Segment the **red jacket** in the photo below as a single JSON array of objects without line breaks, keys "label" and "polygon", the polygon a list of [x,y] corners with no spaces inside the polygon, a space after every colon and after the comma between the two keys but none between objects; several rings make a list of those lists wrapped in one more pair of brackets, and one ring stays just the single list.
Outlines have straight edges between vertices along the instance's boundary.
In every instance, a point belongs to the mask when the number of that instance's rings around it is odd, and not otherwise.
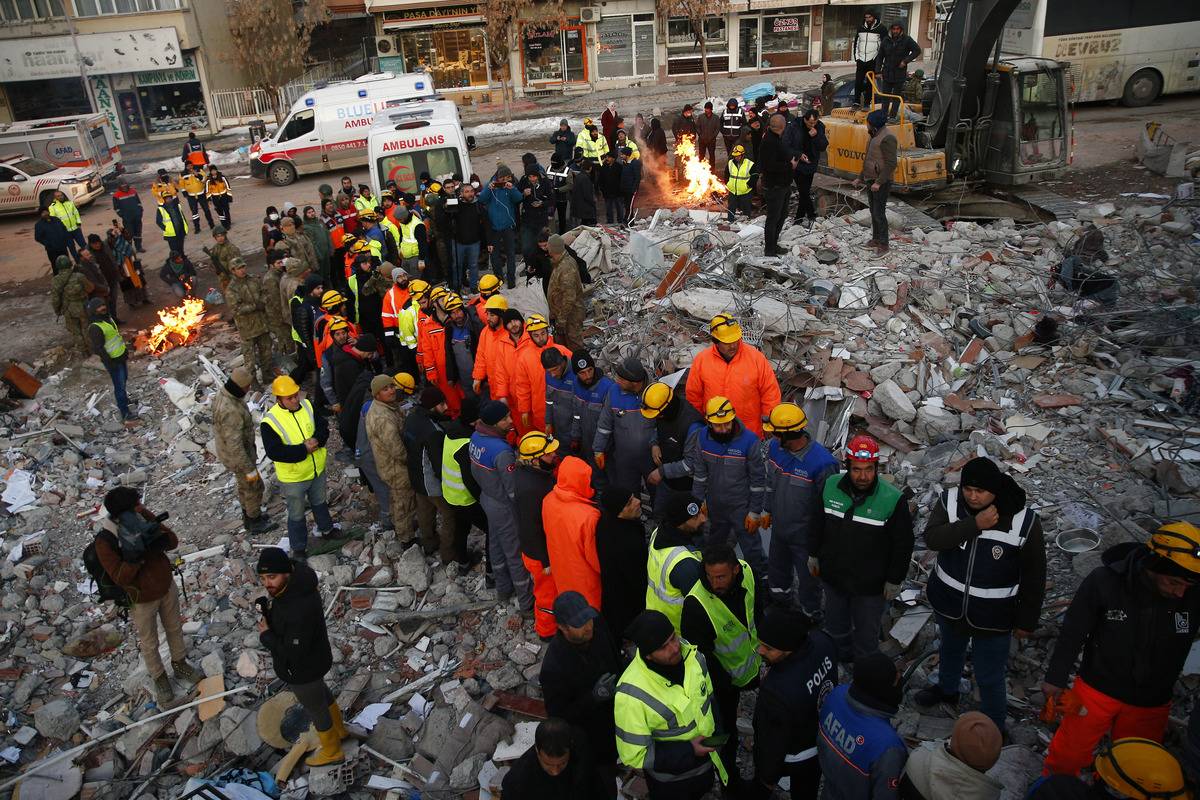
[{"label": "red jacket", "polygon": [[757,348],[742,342],[734,358],[727,363],[721,356],[714,345],[700,352],[692,362],[686,386],[686,398],[703,416],[707,401],[714,396],[724,396],[730,400],[737,415],[744,425],[758,436],[762,437],[762,418],[781,402],[781,391],[775,375],[768,361]]},{"label": "red jacket", "polygon": [[600,565],[596,549],[596,530],[601,514],[592,501],[594,490],[591,485],[592,468],[580,458],[568,455],[558,466],[556,485],[544,499],[542,508],[543,524],[548,532],[547,547],[551,572],[559,592],[576,591],[583,595],[592,607],[601,610],[601,588]]}]

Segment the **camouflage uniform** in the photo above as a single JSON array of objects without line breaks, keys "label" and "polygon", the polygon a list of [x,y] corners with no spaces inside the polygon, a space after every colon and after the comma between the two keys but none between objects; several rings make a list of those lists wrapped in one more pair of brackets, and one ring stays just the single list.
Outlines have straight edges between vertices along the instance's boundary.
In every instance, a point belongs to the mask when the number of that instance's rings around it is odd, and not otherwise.
[{"label": "camouflage uniform", "polygon": [[291,256],[298,258],[305,267],[317,274],[321,274],[321,270],[317,260],[315,249],[307,235],[302,232],[297,232],[296,234],[284,237],[283,241],[287,242],[290,247]]},{"label": "camouflage uniform", "polygon": [[225,292],[226,300],[234,315],[234,320],[241,342],[244,367],[252,376],[256,376],[256,365],[261,372],[261,383],[268,383],[271,372],[271,358],[272,354],[271,339],[268,327],[267,310],[268,301],[274,299],[267,296],[262,283],[249,277],[240,278],[233,276]]},{"label": "camouflage uniform", "polygon": [[573,256],[565,252],[558,255],[550,277],[547,290],[547,297],[550,319],[554,327],[554,337],[557,342],[573,352],[582,348],[583,344],[582,332],[584,315],[583,287],[577,264]]},{"label": "camouflage uniform", "polygon": [[226,239],[226,243],[213,245],[205,250],[209,255],[213,269],[218,279],[222,293],[226,292],[233,277],[231,273],[230,265],[234,258],[243,258],[242,253],[238,247]]},{"label": "camouflage uniform", "polygon": [[398,403],[388,405],[376,399],[371,404],[365,419],[368,439],[370,443],[379,476],[388,487],[392,523],[401,541],[407,543],[415,538],[411,526],[416,504],[407,466],[407,449],[401,436],[406,414]]},{"label": "camouflage uniform", "polygon": [[51,300],[55,313],[62,316],[73,343],[77,349],[85,358],[92,354],[85,335],[85,329],[89,323],[85,306],[93,287],[83,274],[74,269],[70,261],[65,257],[60,257],[59,263],[55,265],[56,271],[51,284]]},{"label": "camouflage uniform", "polygon": [[212,405],[213,428],[216,450],[219,461],[234,474],[237,484],[237,490],[244,516],[249,519],[256,519],[260,516],[263,496],[263,482],[260,476],[251,481],[247,475],[257,475],[257,457],[254,422],[244,400],[236,397],[227,388],[222,387],[213,398]]},{"label": "camouflage uniform", "polygon": [[268,267],[266,274],[261,278],[265,301],[265,313],[269,330],[274,336],[276,340],[276,347],[281,353],[294,353],[294,345],[291,335],[289,312],[281,306],[279,300],[281,291],[280,284],[282,273]]}]

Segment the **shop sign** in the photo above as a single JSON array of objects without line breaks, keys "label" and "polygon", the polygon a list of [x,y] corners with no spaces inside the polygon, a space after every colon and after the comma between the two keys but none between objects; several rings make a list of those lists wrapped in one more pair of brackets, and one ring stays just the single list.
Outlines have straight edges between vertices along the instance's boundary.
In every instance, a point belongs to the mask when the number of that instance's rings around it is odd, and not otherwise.
[{"label": "shop sign", "polygon": [[200,81],[193,55],[186,52],[183,56],[183,64],[177,69],[158,70],[140,73],[136,77],[136,84],[143,87],[149,86],[165,85]]},{"label": "shop sign", "polygon": [[801,28],[799,17],[777,17],[772,19],[772,33],[799,32]]},{"label": "shop sign", "polygon": [[85,74],[94,75],[176,69],[183,65],[183,56],[175,28],[169,27],[132,32],[77,34],[74,44],[71,36],[55,36],[10,40],[5,43],[6,58],[0,59],[0,82],[79,77],[81,63]]},{"label": "shop sign", "polygon": [[449,18],[478,16],[482,13],[478,4],[470,4],[468,5],[455,5],[449,6],[406,9],[391,11],[385,11],[383,15],[384,22],[390,22]]},{"label": "shop sign", "polygon": [[103,114],[108,118],[116,143],[121,145],[125,142],[121,126],[116,103],[109,76],[89,76],[93,96],[95,100],[97,111]]},{"label": "shop sign", "polygon": [[379,71],[390,72],[397,74],[405,73],[404,60],[403,56],[380,56],[378,59]]}]

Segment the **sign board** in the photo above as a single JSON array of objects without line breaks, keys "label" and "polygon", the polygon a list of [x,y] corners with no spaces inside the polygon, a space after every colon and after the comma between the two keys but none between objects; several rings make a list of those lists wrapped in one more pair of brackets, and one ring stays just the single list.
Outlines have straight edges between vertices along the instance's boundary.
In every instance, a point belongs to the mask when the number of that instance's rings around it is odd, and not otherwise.
[{"label": "sign board", "polygon": [[378,67],[379,71],[384,71],[391,72],[395,74],[401,74],[405,72],[404,60],[403,56],[380,56],[378,59]]},{"label": "sign board", "polygon": [[110,78],[106,76],[88,76],[97,111],[105,115],[108,119],[117,144],[124,144],[125,140],[122,129],[116,100]]},{"label": "sign board", "polygon": [[70,36],[50,36],[12,40],[5,42],[5,57],[0,60],[0,82],[73,77],[79,77],[81,63],[85,74],[92,75],[177,69],[183,66],[184,60],[175,28],[169,27],[128,32],[85,34],[76,35],[74,44]]},{"label": "sign board", "polygon": [[801,29],[799,17],[792,16],[790,17],[776,17],[771,19],[771,32],[776,33],[799,32]]},{"label": "sign board", "polygon": [[136,74],[136,85],[141,87],[193,82],[199,82],[198,71],[195,64],[194,57],[191,53],[184,53],[181,66],[175,69],[157,70]]}]

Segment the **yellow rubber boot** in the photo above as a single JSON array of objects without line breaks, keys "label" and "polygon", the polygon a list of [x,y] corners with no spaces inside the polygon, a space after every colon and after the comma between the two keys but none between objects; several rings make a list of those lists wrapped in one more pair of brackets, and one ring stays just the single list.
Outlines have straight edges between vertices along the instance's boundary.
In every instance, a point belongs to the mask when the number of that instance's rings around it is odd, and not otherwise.
[{"label": "yellow rubber boot", "polygon": [[320,744],[318,749],[304,761],[310,767],[318,767],[342,763],[344,759],[340,738],[334,726],[325,731],[316,731]]},{"label": "yellow rubber boot", "polygon": [[330,705],[328,709],[332,719],[332,730],[336,731],[339,741],[349,738],[350,734],[345,727],[342,712],[338,704],[335,702]]}]

